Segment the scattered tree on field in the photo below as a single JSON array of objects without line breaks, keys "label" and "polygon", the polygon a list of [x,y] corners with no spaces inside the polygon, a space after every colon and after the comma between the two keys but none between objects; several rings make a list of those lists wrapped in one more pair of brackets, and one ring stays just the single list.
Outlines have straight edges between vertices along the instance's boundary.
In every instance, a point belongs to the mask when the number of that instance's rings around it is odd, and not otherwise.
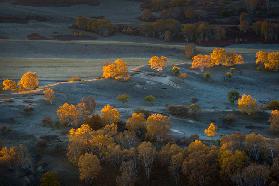
[{"label": "scattered tree on field", "polygon": [[117,100],[123,103],[123,104],[127,102],[128,102],[129,97],[128,94],[122,94],[117,96]]},{"label": "scattered tree on field", "polygon": [[213,122],[211,122],[208,127],[208,128],[204,130],[205,135],[209,136],[207,137],[212,137],[216,136],[217,132],[215,131],[217,131],[217,127],[215,123]]},{"label": "scattered tree on field", "polygon": [[253,97],[249,95],[245,95],[245,94],[241,96],[238,100],[238,109],[242,112],[247,114],[250,115],[256,112],[257,110],[257,105],[256,100],[252,98]]},{"label": "scattered tree on field", "polygon": [[167,62],[167,58],[164,56],[153,56],[149,59],[148,64],[150,67],[152,69],[156,71],[162,71],[165,67]]},{"label": "scattered tree on field", "polygon": [[36,89],[39,85],[39,81],[38,76],[36,72],[27,72],[23,74],[19,82],[18,81],[18,86],[19,84],[20,89],[26,89],[28,90],[32,89],[30,90]]},{"label": "scattered tree on field", "polygon": [[16,90],[17,86],[17,83],[16,82],[12,80],[7,79],[5,80],[4,80],[2,84],[3,84],[3,90],[12,90],[10,91]]},{"label": "scattered tree on field", "polygon": [[106,78],[110,78],[118,80],[127,80],[129,79],[128,68],[125,62],[121,59],[116,59],[113,63],[106,65],[103,66],[103,77]]}]

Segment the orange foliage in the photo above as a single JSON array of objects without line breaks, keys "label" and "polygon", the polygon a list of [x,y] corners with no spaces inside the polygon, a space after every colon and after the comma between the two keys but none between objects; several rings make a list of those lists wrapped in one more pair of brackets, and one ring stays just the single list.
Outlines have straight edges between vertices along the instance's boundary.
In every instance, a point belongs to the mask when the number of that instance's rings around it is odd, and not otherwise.
[{"label": "orange foliage", "polygon": [[113,107],[108,104],[104,106],[101,111],[101,117],[104,123],[105,124],[109,124],[116,123],[120,121],[120,114],[118,110],[117,109]]},{"label": "orange foliage", "polygon": [[245,95],[245,94],[241,96],[238,100],[238,107],[241,112],[246,113],[249,115],[255,113],[257,109],[257,105],[256,100],[252,98],[253,97],[249,95]]},{"label": "orange foliage", "polygon": [[261,65],[267,70],[274,71],[278,71],[279,69],[279,53],[278,51],[274,52],[270,52],[258,51],[256,54],[256,65]]},{"label": "orange foliage", "polygon": [[19,87],[23,89],[36,89],[39,85],[39,81],[38,76],[36,72],[27,72],[23,74],[19,82],[18,83]]},{"label": "orange foliage", "polygon": [[191,68],[194,69],[199,69],[210,68],[214,66],[211,62],[210,60],[210,56],[208,55],[203,55],[199,54],[195,56],[192,59],[192,64]]},{"label": "orange foliage", "polygon": [[77,109],[75,105],[70,104],[66,103],[65,103],[57,109],[57,115],[59,119],[60,122],[65,125],[77,125],[78,123],[79,114]]},{"label": "orange foliage", "polygon": [[17,85],[16,82],[8,79],[7,79],[3,81],[3,90],[15,90]]},{"label": "orange foliage", "polygon": [[204,132],[208,137],[212,137],[216,136],[217,127],[214,122],[211,122],[208,127],[208,128],[204,130]]},{"label": "orange foliage", "polygon": [[167,57],[163,56],[153,56],[149,59],[148,64],[149,65],[151,69],[158,71],[162,71],[165,67],[167,62]]},{"label": "orange foliage", "polygon": [[106,78],[110,78],[118,80],[128,80],[129,78],[128,69],[126,63],[121,59],[116,59],[113,63],[106,65],[103,66],[103,77]]},{"label": "orange foliage", "polygon": [[170,122],[168,117],[161,114],[151,114],[147,119],[146,125],[147,133],[147,134],[150,138],[159,140],[159,141],[163,139],[166,135],[170,127]]},{"label": "orange foliage", "polygon": [[239,54],[235,53],[228,53],[222,48],[214,48],[210,55],[200,55],[202,54],[197,55],[192,58],[192,64],[191,68],[194,69],[198,69],[211,68],[215,66],[221,65],[226,66],[233,66],[239,64],[243,64],[244,62],[243,56]]}]

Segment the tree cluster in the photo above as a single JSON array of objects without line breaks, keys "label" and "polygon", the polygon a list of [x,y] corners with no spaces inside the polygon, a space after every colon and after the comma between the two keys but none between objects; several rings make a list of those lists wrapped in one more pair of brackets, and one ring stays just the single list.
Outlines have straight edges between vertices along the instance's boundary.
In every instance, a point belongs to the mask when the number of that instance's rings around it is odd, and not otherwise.
[{"label": "tree cluster", "polygon": [[129,78],[128,68],[125,62],[121,59],[116,59],[113,63],[109,64],[103,66],[103,77],[106,78],[110,78],[118,80],[128,80]]},{"label": "tree cluster", "polygon": [[197,55],[192,58],[192,64],[191,68],[194,69],[202,69],[209,68],[220,65],[228,67],[244,63],[244,59],[243,59],[242,55],[235,53],[227,53],[225,49],[221,48],[214,48],[212,52],[208,55],[204,55],[200,54]]}]

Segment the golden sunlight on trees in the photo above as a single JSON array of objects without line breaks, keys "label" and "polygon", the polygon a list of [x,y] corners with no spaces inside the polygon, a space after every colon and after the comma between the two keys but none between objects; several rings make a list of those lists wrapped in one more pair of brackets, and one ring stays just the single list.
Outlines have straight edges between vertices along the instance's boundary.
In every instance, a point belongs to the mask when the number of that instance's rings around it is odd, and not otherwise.
[{"label": "golden sunlight on trees", "polygon": [[162,71],[165,67],[167,63],[167,57],[163,56],[153,56],[149,59],[148,64],[149,65],[151,69],[158,71]]},{"label": "golden sunlight on trees", "polygon": [[38,76],[36,72],[27,72],[23,74],[19,82],[18,83],[18,84],[20,88],[20,89],[24,89],[31,90],[36,89],[39,85],[39,81]]},{"label": "golden sunlight on trees", "polygon": [[279,52],[270,52],[258,51],[256,54],[256,65],[260,67],[262,67],[266,70],[273,71],[278,71],[279,69]]},{"label": "golden sunlight on trees", "polygon": [[240,112],[245,113],[249,115],[250,115],[256,112],[257,110],[257,105],[256,100],[252,98],[253,97],[249,95],[245,95],[245,94],[241,96],[238,100],[238,110],[239,108]]},{"label": "golden sunlight on trees", "polygon": [[192,64],[191,68],[194,69],[200,69],[202,70],[206,68],[211,68],[215,66],[221,65],[229,67],[232,66],[239,64],[243,64],[244,62],[243,56],[239,54],[235,53],[228,53],[222,48],[214,48],[212,52],[208,55],[203,55],[199,54],[193,57],[192,60]]},{"label": "golden sunlight on trees", "polygon": [[78,163],[79,170],[80,174],[80,179],[83,181],[88,182],[86,183],[91,183],[98,177],[100,173],[102,168],[99,160],[97,156],[89,153],[85,153],[85,154],[80,156]]},{"label": "golden sunlight on trees", "polygon": [[273,132],[278,133],[279,131],[279,110],[272,110],[271,115],[269,120],[270,124],[270,128]]},{"label": "golden sunlight on trees", "polygon": [[142,130],[145,128],[146,119],[145,118],[143,113],[133,113],[131,117],[127,119],[126,126],[129,131],[132,131],[137,133],[137,131]]},{"label": "golden sunlight on trees", "polygon": [[156,150],[153,146],[152,143],[148,142],[143,142],[137,147],[139,159],[141,160],[141,162],[143,165],[147,179],[149,180],[150,178],[151,171],[154,160],[156,156]]},{"label": "golden sunlight on trees", "polygon": [[5,80],[4,80],[2,84],[3,84],[3,90],[16,90],[17,86],[17,83],[16,82],[12,80],[7,79]]},{"label": "golden sunlight on trees", "polygon": [[41,177],[40,182],[40,186],[59,186],[61,185],[58,178],[57,174],[53,172],[47,171],[49,172],[44,173]]},{"label": "golden sunlight on trees", "polygon": [[104,106],[101,111],[101,117],[104,124],[109,124],[116,123],[120,121],[120,114],[118,110],[112,106],[111,106],[108,104]]},{"label": "golden sunlight on trees", "polygon": [[210,56],[208,55],[203,55],[199,54],[195,56],[192,59],[192,64],[191,68],[194,69],[198,69],[202,70],[206,68],[210,68],[214,66],[211,62],[210,60]]},{"label": "golden sunlight on trees", "polygon": [[169,130],[170,126],[170,122],[168,117],[161,114],[151,114],[147,119],[146,124],[147,136],[151,139],[159,141],[163,141],[167,134]]},{"label": "golden sunlight on trees", "polygon": [[49,102],[51,105],[52,103],[52,102],[55,97],[55,95],[53,94],[55,94],[54,90],[50,88],[46,88],[43,93],[44,93],[45,100]]},{"label": "golden sunlight on trees", "polygon": [[226,53],[225,49],[221,48],[214,48],[211,54],[210,53],[210,57],[211,63],[215,66],[220,65],[225,63],[226,57]]},{"label": "golden sunlight on trees", "polygon": [[217,132],[217,127],[215,123],[213,122],[211,122],[208,127],[208,128],[204,130],[205,135],[209,136],[207,137],[212,137],[216,136]]},{"label": "golden sunlight on trees", "polygon": [[78,125],[79,121],[78,122],[79,116],[78,110],[75,105],[70,104],[66,103],[63,104],[63,105],[58,108],[56,112],[57,114],[58,120],[59,118],[60,123],[67,126],[67,125],[71,125],[75,126]]},{"label": "golden sunlight on trees", "polygon": [[113,63],[106,65],[103,66],[103,77],[106,78],[110,78],[118,80],[127,80],[129,79],[128,68],[125,62],[121,59],[116,59]]}]

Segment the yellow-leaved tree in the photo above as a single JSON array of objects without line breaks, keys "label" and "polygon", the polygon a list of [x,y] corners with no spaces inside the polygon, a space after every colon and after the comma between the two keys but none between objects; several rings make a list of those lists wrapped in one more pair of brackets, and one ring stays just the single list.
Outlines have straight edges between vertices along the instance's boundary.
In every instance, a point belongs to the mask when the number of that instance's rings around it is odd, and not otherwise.
[{"label": "yellow-leaved tree", "polygon": [[23,74],[19,82],[18,81],[18,86],[19,84],[20,89],[31,90],[36,89],[39,85],[39,81],[38,76],[36,72],[27,72]]},{"label": "yellow-leaved tree", "polygon": [[78,122],[79,117],[79,113],[78,110],[75,105],[70,104],[66,103],[65,103],[57,109],[57,116],[60,122],[61,123],[65,125],[78,125],[79,121]]},{"label": "yellow-leaved tree", "polygon": [[100,161],[97,156],[90,153],[85,153],[85,154],[80,156],[78,163],[79,170],[80,174],[80,180],[84,181],[88,183],[92,183],[99,175],[101,171],[102,167],[101,166]]},{"label": "yellow-leaved tree", "polygon": [[199,54],[195,56],[192,59],[192,64],[191,68],[194,69],[198,69],[202,70],[206,68],[210,68],[214,66],[211,62],[210,57],[210,55],[203,55]]},{"label": "yellow-leaved tree", "polygon": [[215,123],[213,122],[211,122],[208,127],[208,128],[204,130],[205,135],[209,136],[207,137],[212,137],[216,136],[217,132],[217,127]]},{"label": "yellow-leaved tree", "polygon": [[211,54],[210,55],[211,63],[214,65],[221,65],[225,63],[226,59],[226,53],[225,49],[221,48],[214,48]]},{"label": "yellow-leaved tree", "polygon": [[145,118],[143,113],[133,113],[131,117],[127,119],[126,126],[129,131],[137,132],[137,131],[145,128],[146,119]]},{"label": "yellow-leaved tree", "polygon": [[120,120],[120,114],[118,110],[112,106],[108,104],[104,106],[101,111],[101,116],[102,120],[105,125],[107,124],[118,123]]},{"label": "yellow-leaved tree", "polygon": [[128,69],[127,64],[123,61],[125,60],[120,59],[116,59],[113,63],[106,65],[103,66],[103,77],[106,78],[110,78],[118,80],[128,80],[129,78]]},{"label": "yellow-leaved tree", "polygon": [[148,136],[152,139],[159,141],[163,141],[167,134],[169,130],[170,126],[170,122],[168,117],[164,115],[160,114],[153,114],[148,117],[146,122],[147,136]]},{"label": "yellow-leaved tree", "polygon": [[241,96],[238,100],[238,108],[240,111],[241,112],[245,113],[249,115],[255,113],[257,110],[257,105],[256,100],[252,98],[253,97],[249,95],[245,95],[245,94]]},{"label": "yellow-leaved tree", "polygon": [[148,64],[149,65],[151,69],[158,71],[162,71],[165,67],[167,63],[167,57],[163,56],[153,56],[149,59]]},{"label": "yellow-leaved tree", "polygon": [[279,69],[279,52],[277,51],[273,52],[269,52],[259,51],[256,54],[256,65],[259,66],[263,67],[265,70],[274,71],[278,71]]},{"label": "yellow-leaved tree", "polygon": [[3,90],[16,90],[17,86],[16,82],[12,80],[7,79],[5,80],[4,80],[2,84],[3,84]]}]

